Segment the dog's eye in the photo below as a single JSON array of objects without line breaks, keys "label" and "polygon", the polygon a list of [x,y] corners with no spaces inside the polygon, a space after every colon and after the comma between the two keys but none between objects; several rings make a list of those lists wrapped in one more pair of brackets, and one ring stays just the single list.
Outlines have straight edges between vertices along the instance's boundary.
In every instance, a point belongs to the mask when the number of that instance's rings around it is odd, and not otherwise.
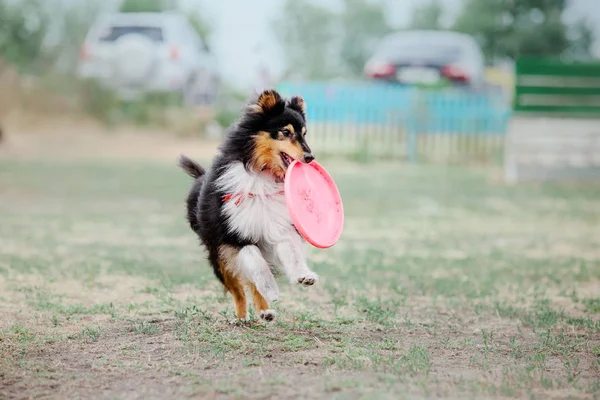
[{"label": "dog's eye", "polygon": [[285,137],[289,137],[291,134],[290,130],[288,129],[283,129],[282,132]]}]

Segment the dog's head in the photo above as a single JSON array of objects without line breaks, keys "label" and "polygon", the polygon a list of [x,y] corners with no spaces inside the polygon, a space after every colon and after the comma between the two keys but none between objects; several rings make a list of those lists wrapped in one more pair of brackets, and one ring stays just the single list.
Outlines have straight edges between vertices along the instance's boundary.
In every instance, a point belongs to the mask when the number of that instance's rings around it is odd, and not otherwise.
[{"label": "dog's head", "polygon": [[246,165],[256,171],[268,171],[282,181],[288,166],[295,160],[308,163],[315,159],[306,140],[307,131],[304,99],[297,95],[285,101],[275,90],[265,90],[255,99],[249,103],[245,114],[240,122],[240,127],[250,133],[250,153]]}]

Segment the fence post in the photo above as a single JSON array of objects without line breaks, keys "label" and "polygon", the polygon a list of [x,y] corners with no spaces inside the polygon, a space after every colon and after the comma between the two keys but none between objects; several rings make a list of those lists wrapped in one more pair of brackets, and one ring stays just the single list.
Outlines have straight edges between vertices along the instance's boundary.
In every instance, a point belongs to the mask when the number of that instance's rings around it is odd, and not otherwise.
[{"label": "fence post", "polygon": [[410,117],[409,117],[407,133],[406,140],[406,158],[408,162],[413,163],[417,161],[417,145],[418,125],[417,121]]},{"label": "fence post", "polygon": [[416,88],[412,93],[411,109],[409,113],[407,124],[406,149],[406,155],[407,161],[413,163],[418,161],[418,140],[419,130],[425,126],[427,118],[427,99],[421,88]]}]

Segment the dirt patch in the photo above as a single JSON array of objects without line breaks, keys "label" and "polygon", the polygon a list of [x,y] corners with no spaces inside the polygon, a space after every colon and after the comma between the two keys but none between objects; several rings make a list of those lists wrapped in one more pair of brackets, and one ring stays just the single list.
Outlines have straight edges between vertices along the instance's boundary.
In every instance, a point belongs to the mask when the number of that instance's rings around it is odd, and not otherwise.
[{"label": "dirt patch", "polygon": [[[218,313],[230,306],[231,298],[219,300],[218,285],[199,288],[191,285],[179,285],[166,290],[155,282],[140,277],[100,276],[91,281],[63,280],[46,280],[40,277],[13,273],[0,280],[2,299],[0,316],[5,332],[0,337],[3,360],[0,364],[0,393],[11,399],[52,398],[128,399],[195,398],[327,398],[339,392],[358,397],[366,395],[393,398],[411,393],[411,398],[438,397],[451,398],[462,393],[477,394],[477,398],[495,398],[499,391],[521,396],[532,392],[547,399],[581,395],[566,383],[570,378],[589,386],[597,372],[597,356],[588,350],[600,344],[599,339],[590,340],[583,329],[556,325],[548,331],[547,339],[530,329],[523,321],[474,311],[464,299],[457,308],[442,298],[410,296],[401,306],[393,307],[387,303],[369,303],[335,313],[330,303],[331,295],[321,286],[305,292],[282,285],[283,312],[274,324],[233,325]],[[112,310],[89,314],[83,309],[72,315],[68,308],[74,304],[90,307],[111,304]],[[376,297],[393,300],[393,292],[378,289]],[[146,303],[144,310],[127,312],[127,305]],[[581,294],[593,294],[593,287],[582,286]],[[552,376],[552,388],[545,387],[544,376]],[[358,298],[360,291],[351,291],[348,296]],[[57,315],[59,323],[54,327],[52,317]],[[543,361],[536,361],[537,354],[544,354]],[[209,302],[211,311],[201,311]]]},{"label": "dirt patch", "polygon": [[171,366],[180,365],[181,356],[178,356],[177,345],[170,332],[150,337],[137,337],[127,332],[131,329],[125,322],[112,320],[103,322],[104,329],[100,339],[74,337],[58,343],[51,343],[31,349],[27,355],[28,372],[12,370],[1,379],[0,393],[5,393],[8,397],[17,399],[34,397],[71,398],[75,395],[80,398],[104,398],[118,392],[119,398],[133,399],[142,398],[163,398],[168,395],[178,395],[182,387],[181,380],[161,368],[166,359]]},{"label": "dirt patch", "polygon": [[[309,337],[314,337],[312,348],[291,352],[275,347],[260,356],[255,356],[256,346],[233,348],[223,357],[210,352],[202,342],[189,344],[177,338],[179,320],[168,317],[148,319],[148,323],[158,326],[155,335],[137,334],[126,321],[104,320],[102,332],[95,338],[82,335],[58,342],[30,347],[25,357],[27,370],[4,368],[0,380],[0,392],[13,399],[50,396],[54,398],[86,398],[159,399],[169,396],[203,398],[325,398],[339,391],[355,395],[378,392],[390,398],[395,394],[413,393],[411,398],[423,398],[423,390],[436,397],[452,398],[461,392],[457,381],[475,387],[480,386],[478,398],[496,398],[488,391],[493,387],[524,394],[522,386],[526,384],[539,395],[548,398],[578,397],[576,392],[565,387],[545,389],[536,369],[525,381],[520,374],[528,367],[524,356],[510,354],[510,338],[516,335],[525,353],[530,354],[535,342],[533,334],[519,336],[518,327],[510,328],[500,320],[485,324],[485,329],[498,333],[485,344],[478,339],[482,333],[474,330],[470,340],[465,340],[464,331],[472,329],[469,323],[459,331],[447,328],[436,331],[405,329],[373,329],[361,324],[346,332],[301,332]],[[223,334],[223,340],[232,340],[232,336],[254,334],[276,343],[283,334],[289,335],[292,331],[281,332],[276,328],[252,332],[253,328],[219,323],[206,326],[206,322],[195,320],[191,323],[199,329],[212,329]],[[391,347],[357,357],[347,349],[338,350],[330,344],[350,340],[359,346],[387,342]],[[579,351],[574,356],[578,358],[578,378],[582,383],[593,379],[593,357]],[[558,354],[551,354],[544,361],[544,370],[558,380],[564,378],[563,358]],[[395,364],[382,363],[381,358],[404,359],[404,374],[391,373]],[[411,358],[412,349],[426,349],[429,355],[426,361]],[[427,380],[423,381],[423,367],[427,372]]]},{"label": "dirt patch", "polygon": [[[17,324],[23,324],[30,327],[37,333],[50,331],[53,335],[67,335],[78,331],[83,327],[102,323],[111,318],[111,314],[127,315],[132,318],[148,309],[154,313],[165,302],[181,302],[206,296],[214,296],[217,292],[217,283],[202,290],[190,285],[180,285],[167,294],[158,282],[140,277],[126,276],[99,276],[90,281],[85,281],[70,279],[60,279],[48,280],[36,275],[9,274],[7,277],[0,275],[0,329],[6,329]],[[76,319],[69,318],[71,314],[84,314]],[[51,321],[55,317],[54,325],[59,325],[53,327]],[[56,318],[60,318],[60,324],[56,323]]]},{"label": "dirt patch", "polygon": [[211,159],[217,151],[218,142],[191,138],[179,138],[167,130],[146,129],[131,127],[122,127],[111,130],[91,120],[76,116],[44,118],[40,120],[27,115],[21,115],[12,119],[8,126],[4,142],[0,149],[0,158],[25,160],[36,159],[66,161],[104,159],[111,160],[139,160],[175,162],[180,153],[185,153],[192,157],[200,159]]}]

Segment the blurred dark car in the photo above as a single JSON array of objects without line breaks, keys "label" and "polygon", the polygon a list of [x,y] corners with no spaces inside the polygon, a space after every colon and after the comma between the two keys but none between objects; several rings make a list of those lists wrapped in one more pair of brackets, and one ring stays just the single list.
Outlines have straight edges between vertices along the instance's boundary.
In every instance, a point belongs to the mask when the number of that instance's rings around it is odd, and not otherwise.
[{"label": "blurred dark car", "polygon": [[394,33],[383,38],[366,64],[364,71],[366,76],[372,79],[393,82],[406,85],[441,86],[461,86],[475,89],[483,87],[485,82],[484,73],[485,68],[483,52],[475,40],[470,35],[448,31],[414,30]]}]

